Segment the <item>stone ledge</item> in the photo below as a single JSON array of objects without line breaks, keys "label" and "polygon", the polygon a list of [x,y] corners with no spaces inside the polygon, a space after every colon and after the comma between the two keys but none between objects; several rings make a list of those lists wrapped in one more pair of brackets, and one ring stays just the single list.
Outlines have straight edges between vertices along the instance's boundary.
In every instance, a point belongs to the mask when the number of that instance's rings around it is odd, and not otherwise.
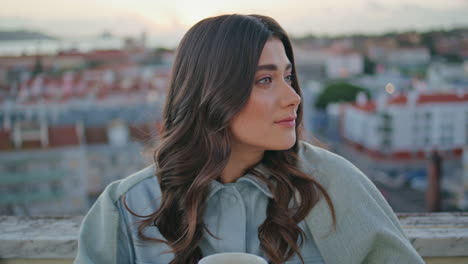
[{"label": "stone ledge", "polygon": [[62,218],[50,217],[35,217],[31,218],[25,217],[0,216],[0,259],[8,259],[12,258],[25,259],[29,258],[42,259],[71,259],[75,257],[77,248],[77,238],[80,224],[83,217],[66,217]]},{"label": "stone ledge", "polygon": [[[50,259],[73,259],[76,253],[78,230],[83,217],[65,217],[61,218],[49,217],[36,217],[30,218],[24,217],[0,216],[0,259]],[[400,213],[398,215],[403,228],[416,250],[426,259],[447,258],[447,257],[468,260],[468,213]]]},{"label": "stone ledge", "polygon": [[413,213],[411,214],[398,214],[402,227],[413,245],[420,255],[424,257],[468,257],[468,213]]}]

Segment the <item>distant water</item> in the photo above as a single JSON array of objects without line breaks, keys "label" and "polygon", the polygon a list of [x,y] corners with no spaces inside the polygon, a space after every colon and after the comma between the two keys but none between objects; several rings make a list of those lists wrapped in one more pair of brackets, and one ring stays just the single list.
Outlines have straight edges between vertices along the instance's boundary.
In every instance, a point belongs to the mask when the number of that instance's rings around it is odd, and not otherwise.
[{"label": "distant water", "polygon": [[[125,42],[123,38],[115,36],[111,36],[106,38],[89,36],[89,37],[64,38],[55,40],[28,40],[6,41],[0,41],[0,56],[19,56],[23,54],[29,55],[44,54],[55,54],[60,51],[75,49],[81,52],[85,52],[98,49],[119,49],[123,48]],[[148,35],[146,41],[145,46],[150,49],[158,47],[175,48],[178,44],[183,35],[183,32],[167,33],[159,33],[156,35]]]},{"label": "distant water", "polygon": [[118,38],[89,38],[87,39],[75,39],[53,40],[30,40],[8,41],[0,41],[0,56],[18,56],[24,54],[28,55],[43,54],[55,54],[61,50],[66,50],[75,49],[84,52],[96,49],[119,49],[123,47],[124,41]]}]

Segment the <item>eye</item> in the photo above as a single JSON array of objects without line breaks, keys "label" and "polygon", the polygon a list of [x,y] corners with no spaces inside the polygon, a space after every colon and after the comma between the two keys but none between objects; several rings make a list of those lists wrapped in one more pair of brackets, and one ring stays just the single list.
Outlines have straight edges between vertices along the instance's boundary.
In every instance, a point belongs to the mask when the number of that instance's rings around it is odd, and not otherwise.
[{"label": "eye", "polygon": [[263,78],[257,81],[257,83],[262,84],[267,84],[272,82],[272,78],[270,77],[266,77],[264,78]]},{"label": "eye", "polygon": [[288,83],[292,83],[293,79],[294,81],[294,76],[295,75],[291,74],[287,76],[286,75],[286,80]]}]

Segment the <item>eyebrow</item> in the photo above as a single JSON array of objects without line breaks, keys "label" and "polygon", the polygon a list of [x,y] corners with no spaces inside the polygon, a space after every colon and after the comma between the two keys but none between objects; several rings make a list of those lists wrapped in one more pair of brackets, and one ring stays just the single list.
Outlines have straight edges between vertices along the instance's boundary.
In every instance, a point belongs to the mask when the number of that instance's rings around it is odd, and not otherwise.
[{"label": "eyebrow", "polygon": [[[279,68],[274,64],[266,64],[264,65],[259,65],[256,70],[256,71],[267,70],[271,71],[275,71]],[[290,63],[289,62],[285,69],[286,70],[290,70],[292,68],[292,64]]]}]

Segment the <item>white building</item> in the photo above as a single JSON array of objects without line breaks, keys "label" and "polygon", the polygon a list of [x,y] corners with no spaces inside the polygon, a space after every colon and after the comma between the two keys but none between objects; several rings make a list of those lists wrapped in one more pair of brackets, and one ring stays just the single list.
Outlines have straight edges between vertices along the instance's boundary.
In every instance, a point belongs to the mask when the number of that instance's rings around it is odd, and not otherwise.
[{"label": "white building", "polygon": [[304,47],[298,46],[294,46],[295,62],[298,72],[301,81],[307,81],[321,79],[325,77],[325,68],[326,62],[328,55],[326,49],[322,48]]},{"label": "white building", "polygon": [[456,155],[460,155],[464,146],[468,145],[468,92],[455,92],[424,94],[415,92],[405,95],[388,96],[384,94],[377,98],[377,102],[369,101],[362,101],[342,106],[342,134],[345,139],[360,146],[374,156],[409,159],[423,157],[431,150],[453,151]]},{"label": "white building", "polygon": [[345,51],[347,52],[341,51],[343,52],[333,52],[329,53],[329,55],[326,59],[326,73],[327,77],[332,79],[337,78],[345,78],[350,77],[356,75],[363,74],[364,70],[364,58],[360,53],[352,51]]},{"label": "white building", "polygon": [[386,71],[378,73],[374,75],[364,75],[353,79],[353,84],[367,88],[371,94],[371,97],[374,98],[380,94],[380,93],[385,92],[385,88],[388,83],[392,83],[397,91],[408,90],[411,86],[411,79],[405,76],[399,71],[390,69]]},{"label": "white building", "polygon": [[457,194],[458,207],[464,209],[464,210],[468,210],[468,146],[466,146],[463,151],[462,160],[462,181],[461,185],[464,186],[458,190],[460,191]]},{"label": "white building", "polygon": [[387,63],[391,65],[398,66],[407,66],[420,65],[429,64],[431,57],[428,48],[424,47],[416,47],[412,48],[401,48],[393,50],[387,52],[386,59]]},{"label": "white building", "polygon": [[427,72],[427,77],[428,87],[431,89],[449,90],[462,89],[468,89],[468,71],[465,71],[463,64],[453,64],[437,62],[430,65]]}]

